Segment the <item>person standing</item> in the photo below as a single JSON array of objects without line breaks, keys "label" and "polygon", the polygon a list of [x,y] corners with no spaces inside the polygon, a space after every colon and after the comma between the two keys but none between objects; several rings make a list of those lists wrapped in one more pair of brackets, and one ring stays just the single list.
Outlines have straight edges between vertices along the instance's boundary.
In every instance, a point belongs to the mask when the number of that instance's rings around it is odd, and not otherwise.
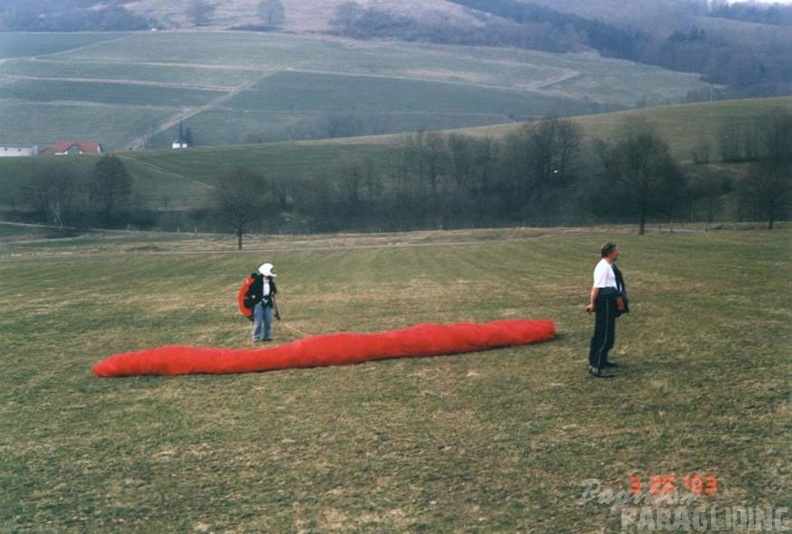
[{"label": "person standing", "polygon": [[628,312],[626,300],[626,287],[621,273],[614,263],[621,254],[615,242],[607,242],[601,249],[601,259],[594,269],[593,278],[593,284],[590,294],[589,304],[585,307],[588,314],[595,313],[595,322],[594,333],[591,339],[589,354],[589,372],[591,376],[602,378],[610,378],[615,376],[606,369],[618,366],[608,360],[608,353],[614,344],[615,336],[615,324],[617,316]]},{"label": "person standing", "polygon": [[257,273],[254,273],[256,278],[251,284],[248,290],[248,296],[254,304],[253,311],[253,326],[252,335],[254,344],[261,342],[268,342],[272,340],[272,323],[274,300],[277,290],[274,279],[277,275],[273,272],[274,266],[270,263],[264,263],[259,268]]}]

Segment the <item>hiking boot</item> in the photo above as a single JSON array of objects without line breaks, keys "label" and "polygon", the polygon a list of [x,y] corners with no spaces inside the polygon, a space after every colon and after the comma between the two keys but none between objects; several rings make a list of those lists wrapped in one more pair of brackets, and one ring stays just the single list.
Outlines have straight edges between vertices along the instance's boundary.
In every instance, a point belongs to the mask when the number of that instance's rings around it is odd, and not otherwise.
[{"label": "hiking boot", "polygon": [[601,368],[590,367],[589,372],[590,376],[598,378],[611,378],[615,376],[613,374]]}]

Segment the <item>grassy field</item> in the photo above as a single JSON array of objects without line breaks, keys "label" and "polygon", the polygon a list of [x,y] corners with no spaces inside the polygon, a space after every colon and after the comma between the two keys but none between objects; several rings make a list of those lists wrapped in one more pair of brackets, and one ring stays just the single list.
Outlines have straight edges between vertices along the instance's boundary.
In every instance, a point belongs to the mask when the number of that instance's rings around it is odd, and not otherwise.
[{"label": "grassy field", "polygon": [[[792,97],[779,97],[776,98],[732,100],[659,107],[630,111],[601,114],[579,117],[573,119],[582,129],[586,137],[593,138],[607,139],[615,135],[625,117],[632,116],[643,117],[655,126],[658,132],[669,144],[673,157],[683,161],[691,161],[691,150],[703,142],[709,143],[711,150],[711,161],[719,160],[718,147],[718,135],[727,120],[733,120],[750,124],[757,119],[779,113],[792,113]],[[517,126],[513,124],[469,129],[468,133],[500,138],[514,131]]]},{"label": "grassy field", "polygon": [[[168,146],[177,133],[178,117],[185,118],[197,142],[207,145],[241,144],[251,139],[280,140],[295,139],[295,123],[305,123],[330,114],[361,113],[367,124],[366,133],[384,133],[505,123],[519,117],[555,114],[572,115],[634,106],[637,102],[676,102],[688,92],[706,86],[693,75],[668,71],[590,55],[554,54],[507,49],[444,46],[391,42],[361,42],[305,35],[191,31],[118,34],[4,34],[0,39],[0,113],[14,118],[2,121],[4,143],[49,145],[63,139],[93,139],[113,149]],[[130,120],[130,112],[150,114],[153,107],[161,114],[153,124]],[[117,114],[108,133],[107,108]],[[290,120],[271,120],[260,113],[288,116]],[[62,111],[77,107],[82,115]]]},{"label": "grassy field", "polygon": [[[596,501],[580,504],[583,480],[599,479],[605,489],[628,491],[632,475],[647,483],[651,476],[673,475],[677,486],[687,474],[716,477],[718,491],[699,500],[706,506],[790,506],[790,285],[790,228],[775,231],[743,230],[635,235],[626,229],[524,229],[326,237],[283,237],[249,242],[247,251],[235,252],[233,238],[99,237],[55,241],[3,239],[0,244],[0,342],[4,368],[0,381],[0,532],[611,532],[619,530],[619,513]],[[306,334],[377,331],[427,322],[487,321],[511,316],[555,320],[559,338],[544,344],[462,355],[241,375],[101,379],[91,376],[91,365],[112,354],[168,344],[249,347],[249,324],[235,309],[234,295],[243,277],[264,260],[273,262],[279,275],[283,321],[275,325],[276,343],[286,343]],[[630,288],[632,314],[619,320],[614,360],[623,365],[611,382],[586,377],[586,352],[593,321],[583,311],[600,243],[616,239],[623,250],[620,262]]]},{"label": "grassy field", "polygon": [[19,33],[1,32],[0,37],[0,58],[4,59],[17,58],[30,58],[41,55],[54,54],[68,50],[72,50],[98,43],[106,42],[119,38],[123,38],[128,34],[122,33],[109,33],[105,32],[95,33],[90,32],[78,33]]}]

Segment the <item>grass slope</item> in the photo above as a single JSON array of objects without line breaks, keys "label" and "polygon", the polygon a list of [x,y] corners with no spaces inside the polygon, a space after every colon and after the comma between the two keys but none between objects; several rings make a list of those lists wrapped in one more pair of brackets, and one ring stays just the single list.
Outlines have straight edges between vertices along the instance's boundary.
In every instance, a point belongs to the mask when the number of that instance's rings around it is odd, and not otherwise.
[{"label": "grass slope", "polygon": [[[703,142],[710,143],[712,160],[720,159],[717,152],[719,132],[728,119],[749,124],[754,120],[778,113],[792,113],[792,97],[733,100],[659,107],[579,117],[573,118],[574,122],[582,127],[585,137],[607,139],[616,135],[623,120],[630,116],[642,117],[657,127],[658,132],[669,144],[673,155],[680,160],[689,160],[693,149]],[[515,131],[520,125],[499,125],[489,127],[473,128],[466,130],[471,134],[500,138]]]},{"label": "grass slope", "polygon": [[[186,120],[198,143],[206,145],[238,144],[250,139],[281,140],[315,136],[322,119],[340,114],[362,117],[367,133],[383,133],[504,123],[519,117],[539,117],[551,114],[572,115],[632,106],[639,102],[672,102],[705,85],[694,76],[590,55],[561,55],[522,50],[446,46],[393,42],[362,42],[307,35],[206,31],[184,32],[144,32],[128,34],[64,34],[62,43],[54,35],[16,34],[0,35],[0,78],[0,114],[14,118],[3,122],[3,142],[48,145],[63,139],[94,139],[116,149],[141,146],[146,141],[165,148],[175,138],[179,117]],[[129,115],[159,113],[145,122],[133,120]],[[117,113],[117,118],[108,124],[107,111]],[[63,111],[77,108],[81,116]]]},{"label": "grass slope", "polygon": [[[649,477],[673,474],[677,486],[687,474],[717,477],[718,492],[701,499],[696,506],[788,506],[790,478],[789,346],[789,230],[634,236],[615,230],[506,230],[268,240],[243,253],[234,252],[232,240],[119,239],[2,243],[0,256],[0,348],[4,370],[0,378],[0,531],[135,532],[464,532],[611,532],[620,530],[619,514],[594,501],[580,505],[583,480],[599,479],[605,489],[628,491],[630,475],[641,477],[646,491]],[[173,343],[248,347],[249,325],[235,310],[234,295],[244,275],[265,259],[279,270],[283,321],[274,327],[278,343],[292,341],[302,332],[376,331],[426,322],[486,321],[506,317],[550,318],[557,322],[559,339],[545,344],[463,355],[245,375],[97,379],[89,373],[92,364],[114,353]],[[586,351],[593,321],[582,312],[600,242],[616,237],[624,250],[620,261],[631,290],[632,314],[619,320],[615,360],[623,364],[615,381],[597,381],[586,376]]]}]

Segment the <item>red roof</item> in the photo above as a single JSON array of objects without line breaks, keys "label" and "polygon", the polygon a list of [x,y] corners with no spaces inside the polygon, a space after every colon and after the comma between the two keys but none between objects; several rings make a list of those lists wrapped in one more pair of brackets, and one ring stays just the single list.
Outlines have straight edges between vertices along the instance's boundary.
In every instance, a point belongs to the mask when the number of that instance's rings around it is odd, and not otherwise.
[{"label": "red roof", "polygon": [[85,154],[97,154],[102,152],[100,143],[92,141],[60,141],[54,145],[43,150],[42,154],[65,154],[73,151]]}]

